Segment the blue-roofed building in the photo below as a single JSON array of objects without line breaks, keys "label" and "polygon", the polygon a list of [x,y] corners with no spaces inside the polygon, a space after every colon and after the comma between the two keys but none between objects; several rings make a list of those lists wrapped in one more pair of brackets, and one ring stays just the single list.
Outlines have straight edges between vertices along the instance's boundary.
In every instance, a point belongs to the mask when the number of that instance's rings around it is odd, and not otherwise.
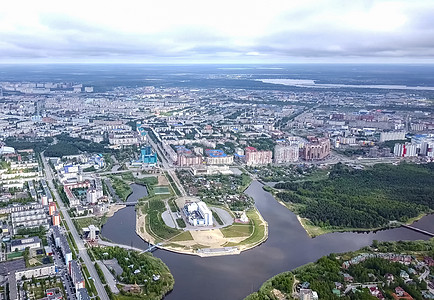
[{"label": "blue-roofed building", "polygon": [[141,155],[140,159],[142,163],[149,165],[155,165],[157,162],[157,155],[155,151],[150,147],[152,146],[145,146],[141,148]]},{"label": "blue-roofed building", "polygon": [[205,149],[206,156],[207,154],[206,163],[209,165],[223,165],[232,164],[233,162],[234,156],[232,155],[227,155],[223,150],[217,149],[207,149],[206,151]]},{"label": "blue-roofed building", "polygon": [[227,156],[225,152],[224,154],[224,151],[219,149],[208,149],[205,151],[208,156],[211,157],[225,157]]}]

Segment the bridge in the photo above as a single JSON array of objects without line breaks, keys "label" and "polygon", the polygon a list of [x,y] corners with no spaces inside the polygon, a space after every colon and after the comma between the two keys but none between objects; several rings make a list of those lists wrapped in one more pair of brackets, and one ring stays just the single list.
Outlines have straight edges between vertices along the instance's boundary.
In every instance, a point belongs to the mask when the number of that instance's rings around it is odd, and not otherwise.
[{"label": "bridge", "polygon": [[407,228],[414,231],[427,235],[431,237],[434,237],[434,233],[432,233],[428,231],[418,228],[408,225],[404,224],[402,224],[402,227]]},{"label": "bridge", "polygon": [[152,252],[154,251],[163,245],[164,244],[160,243],[154,245],[150,243],[148,243],[148,248],[144,250],[139,248],[122,244],[114,243],[106,241],[100,240],[98,242],[99,245],[114,247],[117,247],[124,248],[124,249],[137,251],[141,253]]}]

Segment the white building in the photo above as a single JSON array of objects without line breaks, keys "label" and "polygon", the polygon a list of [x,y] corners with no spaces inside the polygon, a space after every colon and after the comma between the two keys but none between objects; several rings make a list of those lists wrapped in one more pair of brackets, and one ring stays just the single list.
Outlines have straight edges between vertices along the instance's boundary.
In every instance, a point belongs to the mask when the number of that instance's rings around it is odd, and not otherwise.
[{"label": "white building", "polygon": [[402,144],[398,144],[397,142],[394,147],[394,155],[398,157],[413,157],[418,155],[417,152],[417,145],[415,144],[408,143]]},{"label": "white building", "polygon": [[405,140],[405,132],[403,131],[393,131],[389,132],[382,132],[380,135],[380,142],[390,141]]},{"label": "white building", "polygon": [[87,190],[86,195],[87,203],[94,204],[98,203],[98,198],[99,200],[102,196],[103,198],[103,191],[101,190],[90,188],[92,189]]},{"label": "white building", "polygon": [[15,271],[15,279],[18,281],[22,279],[24,277],[28,279],[30,279],[33,277],[37,278],[40,277],[51,276],[56,274],[56,268],[54,264],[50,264],[50,265],[39,266]]},{"label": "white building", "polygon": [[35,249],[40,248],[41,246],[41,240],[38,238],[40,237],[30,237],[30,238],[14,240],[11,241],[11,252],[18,251],[22,251],[26,249],[26,248]]},{"label": "white building", "polygon": [[278,164],[298,161],[299,157],[299,147],[296,145],[290,145],[278,144],[275,146],[274,153],[274,162]]},{"label": "white building", "polygon": [[213,218],[212,213],[211,211],[203,201],[199,201],[201,202],[197,202],[187,203],[184,207],[184,212],[186,216],[189,223],[194,226],[212,226],[213,224]]}]

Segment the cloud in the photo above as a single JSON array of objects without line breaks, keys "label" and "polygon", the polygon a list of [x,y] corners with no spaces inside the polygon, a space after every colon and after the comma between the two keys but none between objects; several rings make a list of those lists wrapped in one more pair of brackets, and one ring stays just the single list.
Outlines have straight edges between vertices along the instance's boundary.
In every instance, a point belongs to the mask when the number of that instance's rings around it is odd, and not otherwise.
[{"label": "cloud", "polygon": [[296,60],[340,61],[345,60],[363,61],[387,59],[409,61],[416,59],[431,61],[434,57],[434,3],[430,1],[366,1],[362,0],[346,1],[331,0],[315,1],[226,1],[205,3],[201,1],[163,1],[150,5],[140,1],[126,0],[122,4],[96,1],[89,2],[79,1],[72,7],[61,8],[53,2],[32,6],[26,11],[19,10],[19,4],[10,3],[0,15],[0,61],[72,61],[82,59],[100,61],[178,61],[231,61],[248,62],[253,60],[263,62],[289,62]]}]

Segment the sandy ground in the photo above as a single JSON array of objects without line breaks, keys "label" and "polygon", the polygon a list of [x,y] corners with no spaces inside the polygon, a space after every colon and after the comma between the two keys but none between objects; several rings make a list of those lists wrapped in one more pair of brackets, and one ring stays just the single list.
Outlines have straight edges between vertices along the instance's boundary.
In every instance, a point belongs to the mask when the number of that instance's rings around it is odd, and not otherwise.
[{"label": "sandy ground", "polygon": [[169,185],[169,183],[166,177],[162,175],[159,175],[158,178],[158,185]]},{"label": "sandy ground", "polygon": [[123,204],[113,204],[115,205],[111,205],[108,212],[106,216],[108,217],[112,217],[114,214],[115,213],[121,209],[125,208],[127,206]]}]

